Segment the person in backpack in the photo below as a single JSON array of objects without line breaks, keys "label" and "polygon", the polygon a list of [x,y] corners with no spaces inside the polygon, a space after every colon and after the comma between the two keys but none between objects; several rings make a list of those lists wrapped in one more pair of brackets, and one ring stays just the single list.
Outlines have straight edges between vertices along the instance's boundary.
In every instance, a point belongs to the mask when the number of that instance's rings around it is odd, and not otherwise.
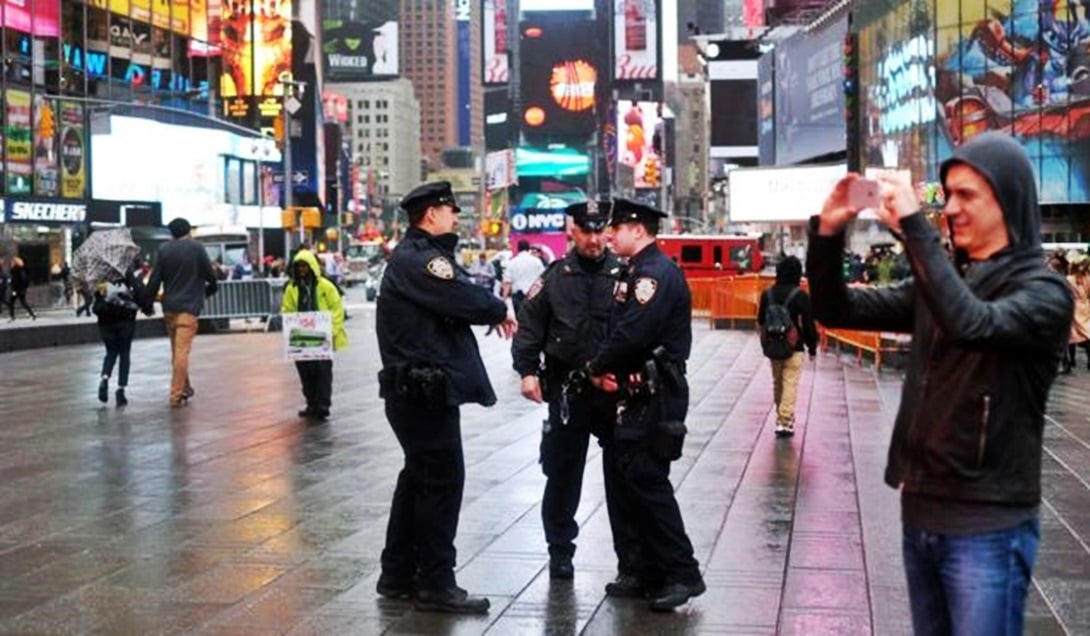
[{"label": "person in backpack", "polygon": [[794,433],[794,415],[797,390],[804,359],[804,350],[808,350],[811,358],[815,357],[818,338],[811,310],[810,298],[799,286],[802,274],[802,266],[798,257],[788,256],[779,262],[776,269],[776,283],[761,295],[757,319],[761,334],[762,349],[771,362],[776,412],[776,437],[791,437]]},{"label": "person in backpack", "polygon": [[98,400],[104,404],[108,402],[109,382],[115,363],[119,362],[118,384],[115,395],[117,406],[125,406],[128,402],[125,392],[129,378],[131,345],[135,334],[136,315],[140,308],[138,301],[144,292],[142,283],[135,275],[135,268],[130,268],[123,278],[99,283],[93,293],[92,310],[97,317],[99,333],[106,350],[103,361],[98,392]]}]

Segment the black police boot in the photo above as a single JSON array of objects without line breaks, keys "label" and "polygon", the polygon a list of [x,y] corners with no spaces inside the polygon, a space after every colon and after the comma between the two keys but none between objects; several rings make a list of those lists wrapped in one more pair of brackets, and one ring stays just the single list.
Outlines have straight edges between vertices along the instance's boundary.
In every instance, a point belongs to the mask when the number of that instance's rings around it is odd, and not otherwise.
[{"label": "black police boot", "polygon": [[103,377],[100,382],[98,389],[98,398],[100,402],[104,403],[104,404],[108,402],[108,377]]},{"label": "black police boot", "polygon": [[388,599],[405,601],[414,599],[416,593],[415,586],[410,582],[396,581],[392,579],[388,578],[384,575],[380,575],[376,588],[377,593]]},{"label": "black police boot", "polygon": [[605,589],[607,596],[618,598],[646,598],[650,589],[644,582],[635,575],[631,574],[618,574],[614,581],[606,584]]},{"label": "black police boot", "polygon": [[418,590],[413,608],[420,611],[426,611],[465,614],[483,614],[488,612],[490,605],[488,598],[471,596],[465,590],[455,586],[440,590]]},{"label": "black police boot", "polygon": [[662,612],[670,611],[686,603],[693,597],[701,595],[707,589],[702,579],[693,583],[671,583],[666,585],[654,595],[650,603],[650,610]]},{"label": "black police boot", "polygon": [[574,575],[574,569],[571,557],[556,556],[550,558],[549,567],[550,579],[567,580],[573,579]]}]

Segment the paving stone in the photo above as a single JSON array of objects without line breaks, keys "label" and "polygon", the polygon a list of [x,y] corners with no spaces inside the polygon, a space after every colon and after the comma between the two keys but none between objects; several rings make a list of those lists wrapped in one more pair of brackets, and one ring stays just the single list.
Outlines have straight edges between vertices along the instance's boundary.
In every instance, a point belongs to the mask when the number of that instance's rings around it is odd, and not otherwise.
[{"label": "paving stone", "polygon": [[[481,352],[500,400],[494,408],[466,406],[462,413],[467,479],[457,542],[459,583],[493,602],[488,616],[468,617],[416,612],[409,603],[384,600],[374,594],[391,495],[403,458],[377,397],[373,305],[351,300],[350,348],[335,361],[333,416],[322,425],[296,419],[301,398],[295,370],[281,359],[281,334],[249,333],[197,337],[190,370],[198,393],[186,409],[166,408],[170,349],[162,337],[135,341],[129,407],[101,406],[96,398],[100,345],[79,345],[0,354],[0,633],[175,634],[364,634],[377,633],[512,634],[909,634],[911,630],[901,557],[898,494],[881,482],[902,377],[826,353],[806,367],[800,388],[797,434],[792,440],[774,439],[769,368],[753,332],[710,330],[704,321],[694,321],[689,437],[670,475],[709,590],[672,614],[650,613],[646,601],[606,598],[603,589],[617,568],[602,492],[601,450],[592,443],[586,467],[574,581],[551,582],[540,518],[543,478],[537,458],[543,408],[521,398],[506,341],[479,337]],[[1042,543],[1027,611],[1026,634],[1090,633],[1090,487],[1090,372],[1060,377],[1050,401],[1043,467]]]}]

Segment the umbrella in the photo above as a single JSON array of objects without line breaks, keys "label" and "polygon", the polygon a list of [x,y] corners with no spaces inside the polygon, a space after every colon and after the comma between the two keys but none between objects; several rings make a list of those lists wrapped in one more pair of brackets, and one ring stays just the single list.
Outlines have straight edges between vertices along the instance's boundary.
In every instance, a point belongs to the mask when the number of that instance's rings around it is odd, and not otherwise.
[{"label": "umbrella", "polygon": [[114,280],[126,273],[141,250],[132,240],[130,230],[126,228],[120,229],[98,231],[90,234],[75,252],[72,273],[75,278],[92,285],[98,282]]}]

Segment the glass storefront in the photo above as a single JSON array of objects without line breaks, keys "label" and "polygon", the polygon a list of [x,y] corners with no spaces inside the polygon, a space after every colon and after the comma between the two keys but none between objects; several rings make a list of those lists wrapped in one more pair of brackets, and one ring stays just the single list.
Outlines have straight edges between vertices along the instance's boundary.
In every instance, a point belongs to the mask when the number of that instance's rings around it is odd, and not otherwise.
[{"label": "glass storefront", "polygon": [[990,129],[1011,135],[1025,147],[1035,169],[1042,204],[1090,204],[1090,7],[1080,0],[1041,3],[1034,0],[915,0],[907,2],[864,2],[853,18],[859,35],[862,135],[860,154],[863,165],[910,168],[916,181],[936,180],[938,165],[959,143]]}]

